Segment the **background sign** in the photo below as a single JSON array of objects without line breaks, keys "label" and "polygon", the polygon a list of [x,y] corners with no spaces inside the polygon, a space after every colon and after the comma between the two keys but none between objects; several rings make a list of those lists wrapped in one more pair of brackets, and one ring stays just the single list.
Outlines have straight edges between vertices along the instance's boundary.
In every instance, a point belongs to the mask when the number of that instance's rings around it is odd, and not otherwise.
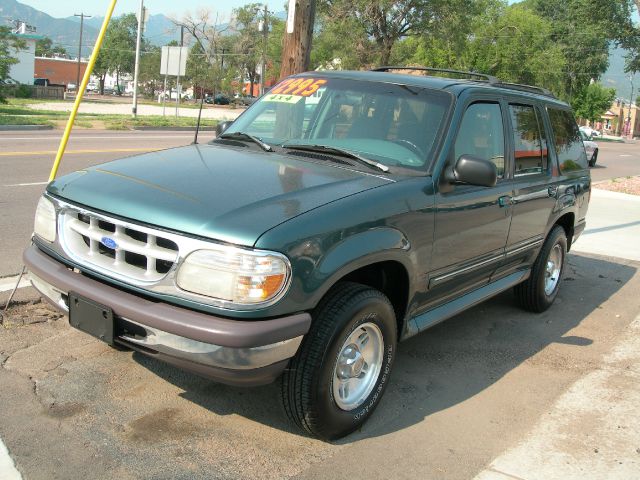
[{"label": "background sign", "polygon": [[184,76],[186,71],[186,66],[188,54],[188,47],[170,46],[163,46],[161,56],[160,75],[179,76]]}]

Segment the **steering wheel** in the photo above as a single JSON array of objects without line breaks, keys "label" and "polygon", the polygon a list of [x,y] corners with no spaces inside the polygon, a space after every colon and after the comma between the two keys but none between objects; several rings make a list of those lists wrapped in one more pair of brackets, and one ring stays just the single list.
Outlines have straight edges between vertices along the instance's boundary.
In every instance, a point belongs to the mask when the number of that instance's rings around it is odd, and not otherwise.
[{"label": "steering wheel", "polygon": [[413,153],[417,155],[420,159],[424,159],[425,155],[425,154],[422,149],[409,140],[403,139],[397,139],[392,142],[402,146],[407,148]]}]

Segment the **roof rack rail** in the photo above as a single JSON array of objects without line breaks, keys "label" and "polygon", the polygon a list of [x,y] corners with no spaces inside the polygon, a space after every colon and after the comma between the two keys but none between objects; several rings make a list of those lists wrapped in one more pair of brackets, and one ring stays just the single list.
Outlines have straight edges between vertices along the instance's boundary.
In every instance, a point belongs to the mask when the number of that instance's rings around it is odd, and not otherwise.
[{"label": "roof rack rail", "polygon": [[454,74],[469,77],[473,77],[488,82],[490,85],[514,90],[545,95],[553,98],[557,98],[551,91],[545,88],[522,84],[508,82],[504,82],[494,76],[475,72],[447,69],[416,66],[385,66],[372,69],[371,71],[384,72],[394,70],[413,70],[430,72]]},{"label": "roof rack rail", "polygon": [[520,91],[541,94],[554,98],[557,98],[551,91],[545,88],[522,84],[506,82],[498,81],[497,86],[504,88]]},{"label": "roof rack rail", "polygon": [[385,66],[381,67],[375,68],[370,71],[383,72],[394,70],[413,70],[430,72],[454,74],[470,77],[474,77],[492,84],[502,83],[495,76],[474,72],[465,71],[449,69],[425,67],[419,66]]}]

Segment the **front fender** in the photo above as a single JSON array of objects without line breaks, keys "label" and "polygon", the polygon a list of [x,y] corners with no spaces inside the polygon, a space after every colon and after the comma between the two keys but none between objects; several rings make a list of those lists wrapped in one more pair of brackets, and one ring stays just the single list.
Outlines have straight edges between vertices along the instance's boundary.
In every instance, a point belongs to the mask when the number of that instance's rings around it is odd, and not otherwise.
[{"label": "front fender", "polygon": [[409,256],[410,242],[402,232],[394,228],[388,227],[375,227],[338,240],[314,259],[307,257],[299,257],[292,260],[294,271],[294,288],[297,292],[292,292],[299,304],[303,304],[305,309],[314,308],[321,299],[333,285],[348,274],[361,268],[375,263],[393,261],[401,264],[407,272],[411,272]]}]

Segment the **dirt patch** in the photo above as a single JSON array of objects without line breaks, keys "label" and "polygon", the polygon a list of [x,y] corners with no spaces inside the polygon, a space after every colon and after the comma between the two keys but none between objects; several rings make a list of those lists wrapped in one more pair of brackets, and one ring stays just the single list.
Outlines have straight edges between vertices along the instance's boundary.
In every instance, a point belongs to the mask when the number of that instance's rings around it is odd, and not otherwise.
[{"label": "dirt patch", "polygon": [[595,185],[594,188],[635,195],[640,195],[640,176],[633,176],[635,177],[615,178],[608,181],[601,182]]},{"label": "dirt patch", "polygon": [[0,323],[6,328],[17,327],[39,323],[46,323],[55,321],[65,316],[47,303],[37,300],[28,302],[20,303],[14,303],[6,312],[0,311]]}]

